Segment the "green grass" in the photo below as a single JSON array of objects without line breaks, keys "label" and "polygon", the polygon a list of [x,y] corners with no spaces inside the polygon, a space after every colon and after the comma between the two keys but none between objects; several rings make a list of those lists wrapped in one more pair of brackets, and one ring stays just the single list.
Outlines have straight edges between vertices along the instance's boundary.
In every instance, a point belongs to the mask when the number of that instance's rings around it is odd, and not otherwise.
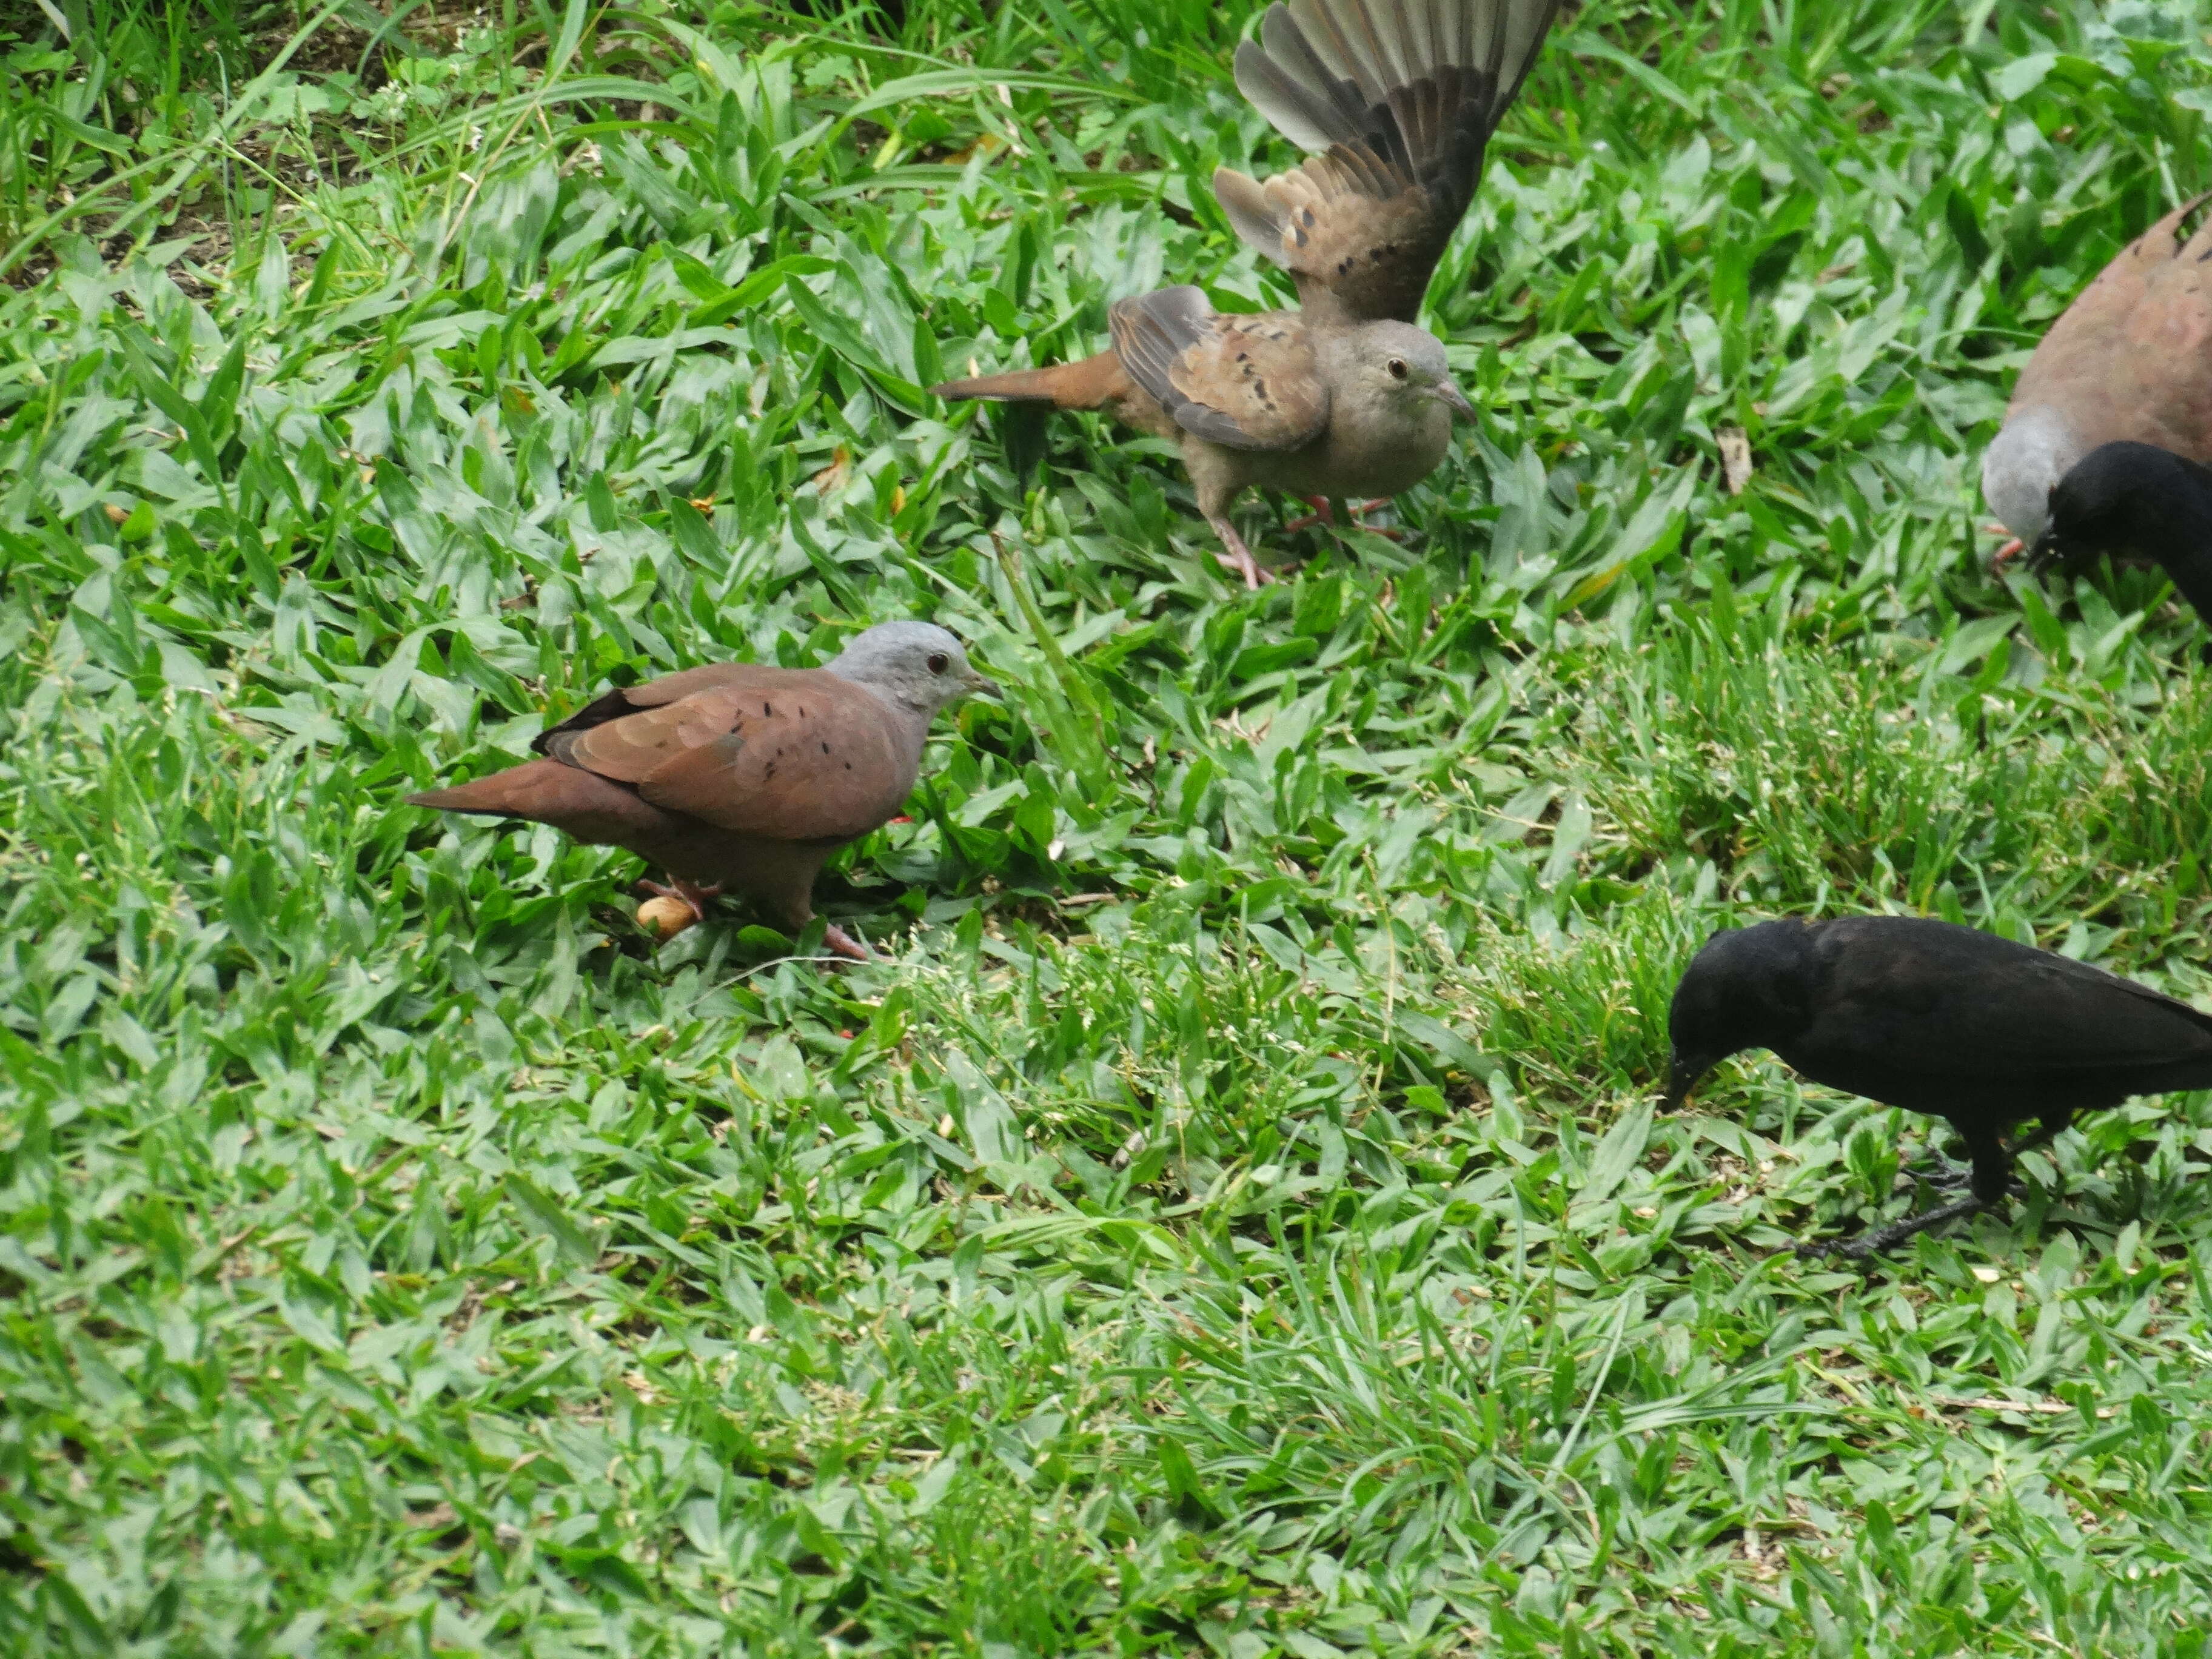
[{"label": "green grass", "polygon": [[[1088,349],[1112,297],[1175,279],[1255,307],[1288,291],[1233,240],[1200,179],[1285,155],[1226,78],[1243,15],[1182,0],[909,0],[902,17],[507,3],[480,12],[59,0],[0,18],[0,1649],[10,1654],[2201,1654],[2212,1619],[2210,1110],[2196,1097],[2134,1103],[2027,1162],[2028,1200],[1859,1273],[1796,1261],[1790,1239],[1864,1222],[1934,1127],[1739,1060],[1680,1118],[1652,1113],[1672,979],[1707,931],[1751,916],[1900,908],[1963,918],[2212,997],[2212,686],[2200,623],[2137,570],[2045,594],[1990,579],[1972,481],[2013,369],[2078,286],[2167,203],[2211,181],[2212,46],[2193,12],[1940,0],[1585,6],[1547,49],[1431,299],[1482,421],[1401,513],[1406,546],[1250,526],[1303,571],[1255,597],[1227,585],[1165,452],[1070,419],[1026,491],[988,415],[921,394],[939,375]],[[838,861],[823,905],[887,947],[883,964],[832,973],[737,911],[655,949],[630,920],[635,860],[530,827],[447,821],[397,804],[408,791],[503,763],[598,687],[720,656],[814,662],[870,620],[944,620],[1012,690],[940,726],[913,811]],[[1757,469],[1728,494],[1717,435],[1735,427]]]}]

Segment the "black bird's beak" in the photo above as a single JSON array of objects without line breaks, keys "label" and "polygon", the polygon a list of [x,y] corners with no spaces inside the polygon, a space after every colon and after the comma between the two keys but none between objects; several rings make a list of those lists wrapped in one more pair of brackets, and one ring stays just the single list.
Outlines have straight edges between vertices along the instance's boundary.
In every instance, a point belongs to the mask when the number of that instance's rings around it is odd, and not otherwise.
[{"label": "black bird's beak", "polygon": [[2030,577],[2039,579],[2046,571],[2063,559],[2066,552],[2055,529],[2046,529],[2032,545],[2023,562],[2023,569]]},{"label": "black bird's beak", "polygon": [[1686,1055],[1677,1049],[1670,1052],[1669,1076],[1662,1103],[1663,1110],[1676,1111],[1685,1106],[1694,1086],[1712,1067],[1716,1061],[1701,1056]]}]

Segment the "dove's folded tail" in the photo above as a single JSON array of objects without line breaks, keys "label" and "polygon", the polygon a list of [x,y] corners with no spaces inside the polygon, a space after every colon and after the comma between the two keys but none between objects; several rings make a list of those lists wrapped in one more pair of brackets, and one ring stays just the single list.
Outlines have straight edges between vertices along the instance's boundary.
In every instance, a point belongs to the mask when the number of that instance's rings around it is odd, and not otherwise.
[{"label": "dove's folded tail", "polygon": [[410,795],[406,804],[439,810],[527,819],[549,823],[580,840],[600,844],[625,843],[638,837],[669,831],[670,816],[641,799],[635,790],[592,772],[551,759],[538,759],[452,787]]},{"label": "dove's folded tail", "polygon": [[1079,362],[943,383],[931,388],[933,394],[951,401],[981,399],[1028,403],[1046,402],[1060,410],[1091,410],[1116,404],[1128,396],[1132,385],[1115,353],[1108,351]]}]

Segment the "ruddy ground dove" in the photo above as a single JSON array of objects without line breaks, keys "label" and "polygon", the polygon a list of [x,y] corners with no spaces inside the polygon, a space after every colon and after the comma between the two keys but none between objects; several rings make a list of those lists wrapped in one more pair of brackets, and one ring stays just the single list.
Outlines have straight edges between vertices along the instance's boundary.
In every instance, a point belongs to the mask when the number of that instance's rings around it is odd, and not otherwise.
[{"label": "ruddy ground dove", "polygon": [[[1984,498],[2013,541],[1999,555],[2000,560],[2043,537],[2051,522],[2053,492],[2073,470],[2107,443],[2146,445],[2200,465],[2212,465],[2212,215],[2184,236],[2184,224],[2212,198],[2201,196],[2166,214],[2113,259],[2052,325],[2020,375],[2002,427],[1983,458]],[[2168,469],[2126,454],[2106,458],[2076,495],[2107,501],[2120,486],[2157,491]]]},{"label": "ruddy ground dove", "polygon": [[[703,918],[705,900],[727,887],[745,895],[795,933],[812,918],[811,888],[822,864],[839,848],[889,821],[911,793],[933,716],[969,693],[999,690],[969,665],[959,640],[934,624],[896,621],[866,629],[825,667],[804,671],[744,663],[706,665],[606,693],[532,742],[542,757],[458,787],[410,796],[412,805],[542,821],[588,843],[621,845],[668,872],[668,886],[645,885]],[[830,951],[866,960],[867,951],[833,925],[824,936]]]}]

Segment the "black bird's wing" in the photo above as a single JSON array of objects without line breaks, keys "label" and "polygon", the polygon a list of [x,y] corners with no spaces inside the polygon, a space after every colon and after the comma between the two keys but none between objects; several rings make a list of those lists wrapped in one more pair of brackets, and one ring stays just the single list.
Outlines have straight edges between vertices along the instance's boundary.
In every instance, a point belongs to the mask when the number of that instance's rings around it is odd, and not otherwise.
[{"label": "black bird's wing", "polygon": [[2146,987],[2054,954],[1949,923],[1895,918],[1852,918],[1820,925],[1817,947],[1826,962],[1826,992],[1808,1029],[1784,1056],[1820,1080],[1912,1109],[1949,1113],[1976,1098],[2016,1094],[2021,1117],[2063,1103],[2081,1108],[2167,1089],[2212,1087],[2212,1017]]}]

